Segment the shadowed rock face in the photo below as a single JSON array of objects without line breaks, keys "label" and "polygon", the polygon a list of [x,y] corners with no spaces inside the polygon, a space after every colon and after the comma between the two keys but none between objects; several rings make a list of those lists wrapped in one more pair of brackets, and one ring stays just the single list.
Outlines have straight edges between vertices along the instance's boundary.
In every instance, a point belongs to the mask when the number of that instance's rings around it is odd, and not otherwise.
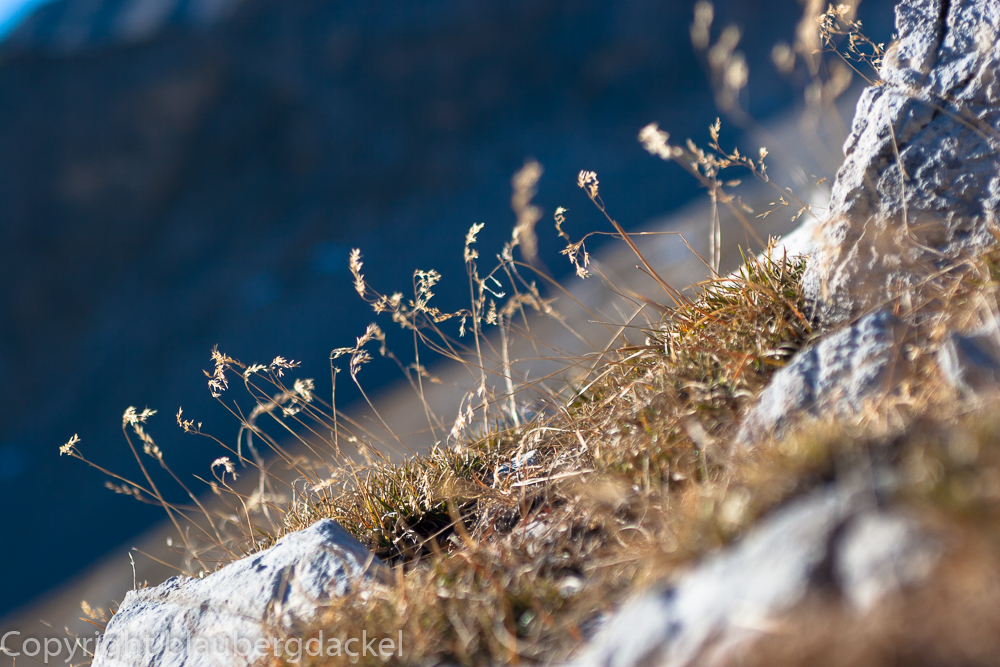
[{"label": "shadowed rock face", "polygon": [[42,7],[25,20],[0,48],[0,52],[7,54],[30,52],[42,52],[54,55],[67,55],[98,47],[146,40],[172,27],[187,28],[205,28],[230,17],[242,0],[91,0],[84,2],[58,2]]},{"label": "shadowed rock face", "polygon": [[30,52],[42,52],[54,55],[68,55],[101,46],[140,42],[172,27],[187,28],[204,28],[229,18],[242,0],[91,0],[87,2],[58,2],[41,7],[26,20],[5,40],[0,52],[7,54]]}]

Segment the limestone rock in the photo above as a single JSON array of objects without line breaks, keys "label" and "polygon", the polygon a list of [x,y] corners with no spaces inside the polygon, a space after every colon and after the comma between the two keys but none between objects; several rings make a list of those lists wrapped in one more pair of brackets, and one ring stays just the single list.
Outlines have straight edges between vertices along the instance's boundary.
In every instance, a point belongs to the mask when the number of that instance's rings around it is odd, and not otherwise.
[{"label": "limestone rock", "polygon": [[637,599],[608,621],[576,663],[576,667],[674,667],[737,663],[738,650],[769,631],[769,625],[815,591],[833,592],[862,614],[891,592],[920,584],[930,575],[942,552],[941,545],[908,514],[875,508],[870,496],[834,488],[817,492],[772,515],[738,545],[704,561],[669,588]]},{"label": "limestone rock", "polygon": [[161,667],[207,667],[211,665],[249,665],[265,654],[273,654],[272,646],[259,650],[259,642],[279,637],[290,629],[316,618],[330,599],[346,594],[349,590],[377,575],[383,564],[335,521],[324,519],[301,531],[289,534],[271,548],[235,562],[203,578],[175,577],[156,587],[130,591],[109,624],[94,657],[93,667],[136,667],[143,665]]},{"label": "limestone rock", "polygon": [[942,369],[944,377],[963,394],[968,397],[984,394],[995,393],[1000,387],[1000,322],[990,319],[985,325],[971,332],[952,334],[937,353],[939,367]]},{"label": "limestone rock", "polygon": [[[792,243],[810,254],[802,284],[814,318],[833,332],[804,350],[774,376],[741,427],[741,440],[751,443],[780,432],[802,415],[849,417],[904,378],[907,362],[902,350],[902,332],[940,330],[941,316],[948,310],[949,288],[963,279],[968,261],[996,245],[1000,190],[1000,2],[976,0],[904,0],[896,8],[897,41],[887,49],[880,73],[882,82],[863,92],[845,148],[846,159],[833,186],[828,216],[811,231],[811,240]],[[953,331],[935,339],[942,378],[966,395],[995,387],[1000,374],[1000,354],[987,354],[987,347],[1000,348],[979,334],[966,335]]]},{"label": "limestone rock", "polygon": [[850,137],[845,146],[846,159],[833,186],[829,215],[820,227],[804,280],[808,297],[816,304],[818,314],[834,322],[844,321],[908,290],[918,292],[925,278],[996,242],[990,230],[996,224],[1000,198],[1000,132],[1000,3],[977,0],[907,0],[897,5],[897,41],[887,50],[880,73],[883,83],[865,90],[859,102]]},{"label": "limestone rock", "polygon": [[797,353],[788,365],[774,375],[741,425],[739,440],[744,443],[753,443],[774,435],[780,436],[795,420],[805,416],[835,415],[849,417],[859,412],[867,400],[888,389],[901,361],[899,344],[904,334],[902,323],[888,311],[882,310],[869,314],[831,334]]}]

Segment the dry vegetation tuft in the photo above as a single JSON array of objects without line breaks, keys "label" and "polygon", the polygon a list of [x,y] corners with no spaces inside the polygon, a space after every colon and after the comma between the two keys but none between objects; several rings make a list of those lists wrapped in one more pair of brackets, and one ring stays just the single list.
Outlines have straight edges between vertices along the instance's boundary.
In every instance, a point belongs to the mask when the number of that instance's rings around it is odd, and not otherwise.
[{"label": "dry vegetation tuft", "polygon": [[401,630],[409,642],[407,661],[476,664],[565,658],[599,617],[624,596],[675,564],[731,539],[757,513],[783,496],[779,486],[754,494],[760,472],[731,442],[738,412],[811,333],[798,286],[803,260],[749,258],[739,274],[705,284],[697,297],[684,299],[648,336],[646,345],[620,347],[551,412],[523,425],[494,430],[455,449],[439,448],[397,464],[386,461],[343,468],[322,490],[302,500],[286,515],[287,529],[299,529],[324,516],[338,520],[397,569],[398,583],[334,606],[318,629],[345,635],[375,628],[392,638]]},{"label": "dry vegetation tuft", "polygon": [[[510,361],[484,328],[498,329],[502,348],[510,336],[530,333],[528,310],[560,318],[532,281],[521,278],[529,266],[513,259],[518,236],[500,252],[500,266],[482,277],[477,265],[476,226],[471,229],[464,250],[473,301],[468,309],[446,312],[431,305],[437,273],[416,271],[413,299],[378,293],[365,278],[360,252],[350,257],[356,292],[426,348],[464,363],[478,378],[446,440],[425,453],[395,458],[376,446],[366,429],[320,398],[311,379],[284,379],[298,364],[278,356],[269,364],[247,364],[214,349],[208,389],[220,400],[240,382],[255,401],[249,412],[223,401],[242,425],[235,447],[202,432],[201,426],[178,412],[177,423],[185,432],[211,438],[229,452],[212,463],[214,493],[238,500],[235,514],[210,509],[191,493],[192,507],[168,503],[143,466],[144,484],[116,476],[115,491],[163,505],[181,533],[193,562],[229,559],[268,547],[283,535],[329,517],[341,523],[394,569],[395,583],[365,589],[330,606],[319,626],[301,629],[302,636],[349,637],[357,630],[406,637],[405,663],[485,664],[563,659],[622,598],[696,556],[737,536],[756,516],[797,488],[781,470],[732,443],[740,414],[769,379],[813,334],[799,284],[805,260],[783,256],[771,247],[760,256],[748,255],[738,272],[708,280],[686,294],[660,280],[627,233],[607,214],[594,173],[582,172],[581,186],[663,289],[668,306],[646,298],[638,305],[657,314],[643,326],[622,323],[602,353],[565,361],[573,376],[534,411],[517,398]],[[330,360],[346,359],[348,375],[364,393],[359,376],[374,354],[391,356],[383,329],[372,323],[353,346],[334,350]],[[137,461],[149,456],[166,469],[163,455],[144,426],[154,412],[129,409],[122,423]],[[431,378],[418,357],[407,373],[418,395]],[[566,254],[579,270],[588,268],[582,242],[569,242]],[[241,465],[260,471],[253,489],[233,481]],[[474,340],[464,345],[440,326],[452,319]],[[268,447],[294,475],[277,474],[262,452]],[[622,331],[638,329],[643,343],[629,343]],[[61,451],[83,459],[75,439]],[[566,239],[564,211],[559,211],[556,228]],[[430,428],[448,432],[427,409]],[[261,425],[265,419],[281,428],[276,432]]]},{"label": "dry vegetation tuft", "polygon": [[[269,364],[247,364],[214,349],[208,387],[241,424],[235,445],[213,437],[179,411],[176,422],[185,432],[211,439],[227,451],[213,462],[209,488],[226,502],[207,503],[180,483],[192,505],[170,503],[144,466],[151,461],[170,471],[145,425],[153,411],[127,410],[122,426],[144,478],[139,483],[113,474],[112,490],[164,506],[183,539],[192,573],[270,546],[283,535],[324,518],[336,519],[392,568],[393,582],[371,585],[331,604],[315,626],[296,629],[296,637],[405,636],[405,664],[483,665],[564,660],[625,597],[675,573],[677,567],[740,536],[758,516],[797,493],[876,464],[899,472],[896,497],[966,535],[983,528],[967,551],[984,572],[995,570],[1000,496],[1000,421],[986,413],[964,414],[941,392],[908,393],[850,423],[808,425],[781,441],[749,449],[734,440],[740,417],[773,374],[816,334],[801,290],[805,260],[760,246],[733,274],[720,275],[719,208],[727,209],[753,231],[726,171],[737,167],[770,184],[762,148],[755,159],[721,149],[717,121],[708,148],[670,145],[666,134],[649,125],[639,138],[651,153],[680,164],[706,188],[711,198],[709,280],[683,293],[661,279],[604,204],[594,172],[580,172],[579,185],[664,294],[660,301],[637,296],[624,286],[614,286],[637,310],[612,328],[611,342],[586,357],[563,355],[563,372],[546,377],[549,385],[518,376],[508,351],[513,337],[532,339],[532,318],[561,317],[533,274],[540,211],[531,203],[542,167],[530,162],[513,179],[514,232],[492,271],[482,271],[476,239],[482,225],[471,226],[463,250],[471,295],[468,307],[446,311],[432,304],[438,272],[415,271],[412,297],[377,291],[367,279],[359,250],[349,257],[355,292],[412,338],[414,357],[410,364],[394,356],[382,327],[372,323],[354,344],[331,352],[331,400],[318,395],[314,380],[285,378],[298,364],[278,356]],[[368,400],[360,376],[375,354],[394,359],[421,398],[436,379],[425,366],[420,353],[460,362],[471,372],[473,386],[448,424],[423,401],[428,428],[439,443],[427,452],[392,455],[408,446],[367,402],[389,441],[336,407],[337,362]],[[885,617],[867,625],[841,616],[840,608],[818,599],[804,616],[787,620],[801,641],[746,655],[747,664],[845,664],[825,647],[850,645],[858,664],[877,664]],[[956,309],[996,302],[998,258],[987,257],[941,279],[926,301],[908,304],[916,330],[911,358],[929,360],[945,324],[941,303]],[[783,69],[802,58],[815,82],[821,79],[815,48],[847,38],[843,67],[876,62],[883,48],[864,39],[849,7],[822,9],[811,2],[809,20],[824,28],[814,45],[804,37],[774,54]],[[691,37],[712,68],[720,99],[736,109],[747,76],[736,33],[728,30],[711,45],[712,8],[699,2]],[[567,244],[563,252],[581,279],[599,272],[581,239],[573,241],[565,228],[565,209],[556,210],[556,232]],[[795,218],[813,211],[788,190],[774,187]],[[844,71],[834,67],[816,97],[842,92]],[[224,397],[242,382],[253,403],[246,411]],[[980,656],[993,645],[982,632],[969,640]],[[59,451],[84,460],[76,435]],[[521,397],[526,390],[545,397],[539,408]],[[922,370],[925,387],[934,370]]]}]

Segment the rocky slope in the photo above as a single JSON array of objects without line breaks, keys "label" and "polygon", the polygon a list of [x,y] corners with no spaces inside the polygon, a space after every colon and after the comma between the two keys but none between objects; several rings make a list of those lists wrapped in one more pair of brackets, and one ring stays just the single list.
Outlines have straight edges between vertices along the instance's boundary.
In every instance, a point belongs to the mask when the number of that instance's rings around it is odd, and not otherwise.
[{"label": "rocky slope", "polygon": [[[995,544],[997,431],[988,414],[970,422],[972,409],[997,395],[997,386],[983,379],[976,388],[964,379],[998,365],[987,344],[994,341],[998,314],[978,271],[994,262],[998,125],[993,95],[1000,87],[996,65],[1000,7],[984,0],[903,0],[897,10],[898,41],[889,48],[881,70],[883,82],[864,93],[848,144],[848,160],[834,184],[832,208],[809,241],[805,285],[821,336],[775,374],[753,410],[739,446],[757,450],[816,446],[824,437],[844,448],[832,469],[807,481],[812,487],[763,519],[743,539],[705,558],[660,588],[626,605],[602,625],[575,665],[649,665],[805,664],[854,665],[992,665],[998,662],[1000,568]],[[132,621],[148,600],[171,595],[169,585],[130,598],[108,630],[125,636],[149,629]],[[922,421],[900,428],[891,415],[903,405],[925,410]],[[780,441],[793,425],[819,419],[821,432],[790,440]],[[215,577],[247,567],[245,561],[223,568]],[[136,653],[127,662],[145,662],[149,655]],[[102,653],[94,664],[116,664]]]},{"label": "rocky slope", "polygon": [[[310,376],[325,377],[328,350],[353,339],[368,321],[367,311],[350,293],[345,268],[347,247],[360,246],[386,286],[408,285],[412,268],[439,268],[447,277],[462,276],[461,241],[471,221],[487,221],[482,243],[492,249],[509,235],[509,177],[532,154],[547,167],[538,200],[548,210],[580,201],[574,176],[582,166],[600,171],[620,220],[638,224],[697,194],[680,173],[676,188],[633,142],[637,129],[654,118],[679,135],[699,136],[715,112],[687,35],[691,9],[686,3],[525,2],[498,9],[491,3],[400,3],[376,8],[365,2],[276,1],[62,0],[44,6],[0,47],[0,283],[0,362],[8,379],[0,388],[0,500],[8,507],[31,496],[33,510],[9,517],[8,529],[38,549],[5,551],[4,571],[17,571],[0,602],[0,611],[22,603],[161,516],[102,490],[102,477],[53,458],[56,447],[78,431],[91,457],[108,463],[122,450],[116,425],[125,406],[139,403],[171,415],[178,405],[222,431],[232,422],[208,397],[199,378],[213,343],[243,359],[269,359],[278,354],[307,361]],[[766,114],[787,98],[768,61],[774,40],[790,35],[800,7],[790,1],[765,13],[754,2],[717,3],[718,21],[741,24],[752,76],[751,109]],[[176,470],[202,470],[215,455],[179,435],[165,418],[156,435]],[[388,365],[368,369],[370,389],[396,374]],[[444,281],[441,297],[461,297],[462,280]],[[44,517],[59,517],[56,532]]]},{"label": "rocky slope", "polygon": [[[829,213],[802,249],[811,253],[803,281],[815,315],[831,333],[801,352],[774,376],[742,428],[743,446],[762,446],[809,418],[850,423],[860,419],[889,423],[926,394],[963,406],[956,414],[996,399],[998,311],[991,291],[975,297],[982,267],[997,247],[997,184],[1000,177],[1000,116],[997,109],[1000,5],[979,0],[905,0],[897,6],[897,39],[886,51],[878,83],[863,94],[833,191]],[[997,664],[997,617],[987,600],[997,592],[996,554],[969,559],[968,521],[982,521],[981,532],[991,534],[990,514],[952,516],[947,526],[925,505],[901,511],[900,488],[907,485],[903,451],[920,438],[919,427],[871,450],[864,472],[838,472],[840,480],[776,513],[736,547],[701,564],[670,588],[634,603],[612,621],[580,662],[585,665],[856,664]],[[962,610],[961,641],[948,619]],[[962,432],[961,419],[952,417],[943,427]],[[977,591],[967,587],[965,577],[975,577]],[[926,607],[928,598],[937,600],[941,608]]]}]

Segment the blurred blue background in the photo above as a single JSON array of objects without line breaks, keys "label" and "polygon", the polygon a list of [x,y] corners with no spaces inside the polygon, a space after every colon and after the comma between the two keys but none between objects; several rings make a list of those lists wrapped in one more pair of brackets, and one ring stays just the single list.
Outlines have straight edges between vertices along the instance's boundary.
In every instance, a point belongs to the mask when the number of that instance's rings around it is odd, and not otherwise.
[{"label": "blurred blue background", "polygon": [[[56,452],[76,432],[87,457],[126,475],[137,475],[118,426],[128,405],[160,409],[149,427],[172,467],[182,475],[203,474],[220,452],[205,440],[181,434],[172,417],[180,405],[207,430],[232,442],[238,426],[209,396],[203,375],[212,345],[244,361],[268,361],[278,354],[299,360],[324,394],[329,390],[328,354],[332,348],[351,343],[373,316],[351,289],[346,257],[351,246],[364,250],[367,276],[385,291],[408,291],[414,268],[436,268],[445,275],[438,297],[444,307],[459,307],[466,287],[460,248],[470,223],[485,222],[480,252],[491,258],[511,233],[510,176],[531,156],[546,168],[537,201],[546,211],[539,228],[544,261],[558,277],[567,273],[549,222],[555,206],[567,206],[574,236],[603,224],[574,183],[580,168],[599,172],[603,196],[621,223],[634,227],[701,194],[689,176],[645,154],[634,138],[642,125],[655,120],[675,136],[703,139],[716,115],[705,74],[689,43],[692,2],[673,0],[510,0],[504,3],[475,0],[57,0],[44,2],[0,2],[0,451],[0,504],[7,548],[0,551],[0,615],[51,589],[163,517],[162,511],[108,492],[101,474]],[[787,109],[800,94],[769,63],[774,42],[791,39],[803,8],[794,0],[719,0],[714,34],[730,22],[742,27],[751,80],[744,104],[758,120]],[[888,40],[891,2],[871,0],[860,9],[873,37]],[[363,378],[373,390],[398,377],[389,363],[368,367]]]},{"label": "blurred blue background", "polygon": [[43,3],[51,0],[0,0],[0,38],[6,37],[8,33],[19,25],[21,21],[37,7]]}]

